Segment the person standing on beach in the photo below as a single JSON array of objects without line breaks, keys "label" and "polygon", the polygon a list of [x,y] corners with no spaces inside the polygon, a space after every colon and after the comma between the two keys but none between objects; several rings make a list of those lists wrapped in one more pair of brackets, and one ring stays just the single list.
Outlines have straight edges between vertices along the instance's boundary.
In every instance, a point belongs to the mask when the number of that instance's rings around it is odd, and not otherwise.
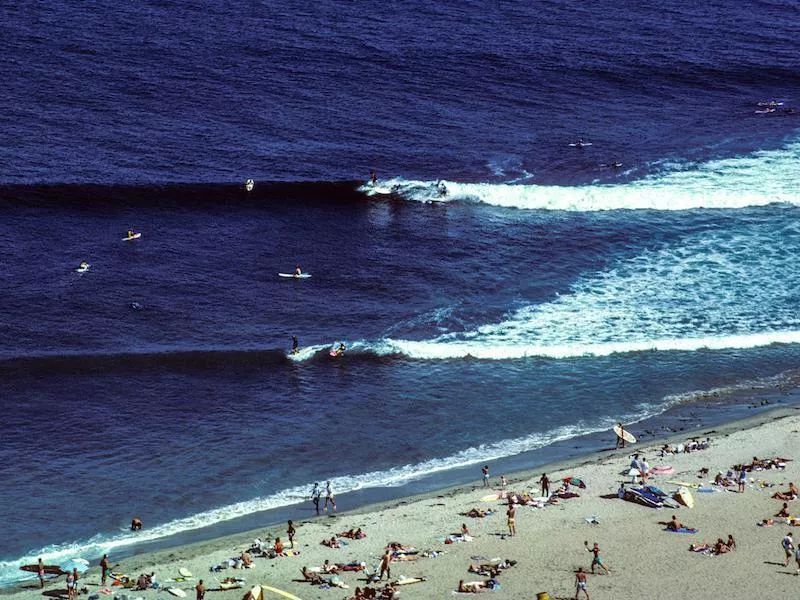
[{"label": "person standing on beach", "polygon": [[576,590],[575,599],[577,600],[581,591],[583,591],[587,599],[588,600],[590,599],[587,589],[587,577],[581,566],[577,571],[575,580]]},{"label": "person standing on beach", "polygon": [[78,581],[80,577],[77,568],[73,568],[73,572],[72,573],[73,577],[73,581],[74,597],[76,597],[77,599],[78,593]]},{"label": "person standing on beach", "polygon": [[606,573],[610,575],[610,570],[604,565],[600,556],[599,555],[599,544],[595,542],[592,548],[589,548],[588,541],[584,541],[585,549],[593,554],[593,559],[590,568],[593,575],[595,572],[595,565],[601,567]]},{"label": "person standing on beach", "polygon": [[740,465],[740,468],[738,478],[738,489],[739,493],[744,493],[747,479],[747,473],[743,465]]},{"label": "person standing on beach", "polygon": [[501,475],[499,481],[499,485],[501,490],[505,490],[506,485],[507,483],[506,479],[504,475]]},{"label": "person standing on beach", "polygon": [[336,506],[333,492],[332,491],[331,481],[329,479],[326,484],[326,495],[324,507],[326,511],[328,508],[328,503],[330,503],[334,512],[336,511]]},{"label": "person standing on beach", "polygon": [[315,507],[316,513],[319,516],[320,512],[321,491],[319,487],[319,483],[315,483],[312,489],[311,494],[311,499]]},{"label": "person standing on beach", "polygon": [[385,572],[387,576],[387,580],[391,578],[390,573],[390,566],[392,559],[391,550],[387,548],[381,560],[380,564],[379,581],[382,579],[384,572]]},{"label": "person standing on beach", "polygon": [[489,469],[488,465],[486,465],[480,470],[482,471],[483,481],[483,487],[489,488],[490,487],[489,476]]},{"label": "person standing on beach", "polygon": [[515,511],[516,513],[515,505],[509,500],[507,511],[507,523],[510,536],[515,536],[516,532],[515,523]]},{"label": "person standing on beach", "polygon": [[620,431],[617,435],[616,443],[615,445],[615,449],[620,448],[625,449],[625,440],[624,436],[625,432],[623,424],[620,422],[618,425]]},{"label": "person standing on beach", "polygon": [[44,578],[45,572],[44,565],[43,561],[41,557],[39,557],[38,562],[38,566],[37,570],[38,576],[40,583],[40,588],[44,588]]},{"label": "person standing on beach", "polygon": [[549,487],[550,481],[546,473],[543,473],[539,480],[541,487],[541,493],[542,497],[546,497],[549,498],[550,494]]},{"label": "person standing on beach", "polygon": [[110,568],[110,566],[107,554],[104,554],[99,564],[101,568],[101,585],[105,586],[107,579],[107,574]]},{"label": "person standing on beach", "polygon": [[794,545],[792,536],[792,532],[788,532],[781,542],[785,555],[784,566],[788,566],[788,564],[794,553]]},{"label": "person standing on beach", "polygon": [[198,584],[195,588],[196,592],[196,600],[204,600],[205,591],[206,591],[203,580],[201,579]]},{"label": "person standing on beach", "polygon": [[287,536],[292,548],[294,548],[294,539],[296,531],[294,526],[292,520],[288,520],[287,531]]},{"label": "person standing on beach", "polygon": [[74,596],[75,582],[74,577],[72,573],[67,573],[66,583],[69,600],[73,600]]}]

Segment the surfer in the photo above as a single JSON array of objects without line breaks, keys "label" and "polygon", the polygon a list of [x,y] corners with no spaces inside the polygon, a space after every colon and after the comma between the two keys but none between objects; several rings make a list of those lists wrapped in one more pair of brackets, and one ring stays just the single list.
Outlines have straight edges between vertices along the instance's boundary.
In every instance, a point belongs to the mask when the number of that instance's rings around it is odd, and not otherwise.
[{"label": "surfer", "polygon": [[436,184],[436,186],[435,186],[439,196],[442,197],[446,196],[448,192],[447,188],[443,181],[444,180],[439,180]]},{"label": "surfer", "polygon": [[292,338],[292,349],[291,354],[298,354],[299,352],[299,346],[298,342],[297,337],[293,335]]},{"label": "surfer", "polygon": [[625,448],[625,437],[624,439],[625,432],[623,424],[620,422],[618,425],[619,431],[617,434],[617,438],[615,446],[615,449],[620,448]]},{"label": "surfer", "polygon": [[345,352],[346,348],[344,343],[340,343],[339,347],[335,350],[335,355],[337,356],[341,355]]},{"label": "surfer", "polygon": [[127,237],[129,238],[133,238],[135,235],[135,231],[133,230],[128,230],[127,233]]},{"label": "surfer", "polygon": [[254,180],[252,179],[247,179],[245,183],[245,188],[248,193],[254,189]]},{"label": "surfer", "polygon": [[206,591],[203,580],[201,579],[196,587],[195,586],[196,592],[196,600],[204,600],[205,591]]},{"label": "surfer", "polygon": [[143,524],[142,520],[138,517],[134,517],[131,522],[131,526],[130,527],[131,531],[138,531],[142,529],[143,528]]},{"label": "surfer", "polygon": [[79,269],[84,270],[88,269],[90,265],[89,264],[87,261],[84,260],[80,262]]},{"label": "surfer", "polygon": [[296,268],[293,275],[295,278],[299,278],[302,274],[301,268],[300,265],[296,265]]},{"label": "surfer", "polygon": [[373,187],[377,185],[377,177],[376,170],[375,172],[374,170],[370,172],[370,177],[369,181]]}]

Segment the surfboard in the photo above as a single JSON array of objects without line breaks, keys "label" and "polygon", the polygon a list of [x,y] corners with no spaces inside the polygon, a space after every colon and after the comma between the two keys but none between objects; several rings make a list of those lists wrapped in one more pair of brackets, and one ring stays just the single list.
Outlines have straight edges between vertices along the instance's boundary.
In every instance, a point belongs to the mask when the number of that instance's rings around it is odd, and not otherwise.
[{"label": "surfboard", "polygon": [[126,237],[122,238],[122,241],[128,241],[140,238],[142,234],[139,231],[132,236],[130,237]]},{"label": "surfboard", "polygon": [[590,142],[578,142],[576,143],[569,143],[570,148],[571,147],[582,147],[590,146],[594,145]]},{"label": "surfboard", "polygon": [[188,578],[193,576],[191,572],[187,568],[183,567],[182,567],[180,568],[179,569],[179,574],[184,577]]},{"label": "surfboard", "polygon": [[490,502],[495,501],[500,499],[500,494],[496,493],[488,495],[482,497],[481,500],[483,502]]},{"label": "surfboard", "polygon": [[311,275],[307,273],[301,273],[300,275],[296,275],[292,273],[278,273],[278,276],[283,278],[302,279],[307,279],[311,277]]},{"label": "surfboard", "polygon": [[75,272],[80,273],[84,273],[90,269],[91,265],[88,265],[84,267],[79,266],[79,267],[75,269]]},{"label": "surfboard", "polygon": [[378,194],[384,194],[384,195],[392,193],[392,189],[382,186],[373,186],[371,189],[373,193]]},{"label": "surfboard", "polygon": [[186,592],[180,588],[170,587],[171,588],[167,588],[167,592],[171,594],[172,595],[179,597],[186,597]]},{"label": "surfboard", "polygon": [[617,436],[623,438],[626,442],[631,443],[636,443],[636,438],[626,430],[621,429],[619,425],[615,425],[612,429]]},{"label": "surfboard", "polygon": [[[44,570],[45,574],[58,575],[62,574],[64,572],[59,565],[44,565]],[[20,567],[21,570],[36,573],[38,573],[38,564],[30,564],[28,565],[24,565]]]},{"label": "surfboard", "polygon": [[689,508],[694,508],[694,499],[691,493],[688,488],[682,487],[676,491],[674,495],[674,499],[685,506]]},{"label": "surfboard", "polygon": [[393,585],[406,585],[413,584],[426,581],[426,578],[416,577],[409,577],[401,576]]},{"label": "surfboard", "polygon": [[266,600],[267,596],[264,592],[267,591],[277,594],[290,600],[302,600],[301,598],[283,590],[262,584],[251,589],[250,596],[255,600]]}]

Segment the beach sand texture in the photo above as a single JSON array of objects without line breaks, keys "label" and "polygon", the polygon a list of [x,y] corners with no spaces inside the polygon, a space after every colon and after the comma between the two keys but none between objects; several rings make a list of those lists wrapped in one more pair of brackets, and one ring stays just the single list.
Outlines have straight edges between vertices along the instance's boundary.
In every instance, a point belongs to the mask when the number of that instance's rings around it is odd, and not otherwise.
[{"label": "beach sand texture", "polygon": [[[426,581],[400,588],[400,599],[451,598],[460,580],[475,581],[487,579],[466,571],[475,556],[516,560],[517,565],[499,574],[500,589],[482,592],[490,598],[530,599],[545,591],[552,598],[574,598],[574,574],[579,566],[589,571],[592,557],[583,544],[599,542],[604,563],[611,569],[611,575],[588,574],[588,591],[595,599],[672,599],[688,595],[694,598],[780,598],[795,594],[799,584],[794,561],[784,568],[781,538],[795,528],[782,524],[761,528],[755,523],[777,513],[783,503],[770,496],[800,478],[797,461],[800,456],[800,417],[795,409],[785,409],[713,430],[710,449],[660,458],[657,453],[663,441],[602,453],[546,469],[554,483],[569,474],[583,479],[588,485],[577,497],[540,509],[518,505],[516,513],[517,536],[508,538],[504,503],[481,501],[488,491],[477,484],[348,513],[345,498],[340,498],[339,514],[296,523],[298,556],[254,559],[253,569],[226,569],[214,574],[209,568],[248,549],[255,537],[280,537],[286,544],[285,527],[272,527],[244,534],[123,559],[116,569],[133,577],[154,571],[161,585],[182,587],[192,599],[197,580],[204,579],[211,600],[239,600],[250,586],[263,583],[287,591],[303,599],[343,599],[365,584],[363,573],[346,572],[339,575],[350,589],[326,589],[299,582],[301,566],[320,567],[326,558],[333,563],[366,562],[370,569],[377,565],[387,543],[395,541],[424,550],[445,551],[437,557],[392,563],[391,577],[424,577]],[[732,465],[777,455],[793,459],[785,469],[749,473],[755,479],[777,484],[766,489],[749,482],[745,493],[695,493],[695,508],[653,509],[615,498],[632,450],[645,454],[651,466],[671,464],[677,473],[652,481],[669,492],[677,488],[666,481],[708,482],[718,470],[727,471]],[[15,600],[38,600],[66,587],[63,575],[40,590],[34,581],[4,592]],[[730,533],[737,540],[737,550],[718,557],[689,552],[689,544],[726,539]],[[540,471],[507,476],[509,490],[538,492]],[[368,537],[349,541],[340,549],[327,548],[319,542],[341,531],[361,527]],[[701,530],[695,535],[666,532],[659,522],[668,521],[674,512],[684,524]],[[163,590],[134,591],[111,586],[114,595],[153,600],[168,597]],[[80,581],[90,595],[99,593],[99,569],[95,565]],[[449,533],[458,531],[465,522],[474,539],[469,542],[446,544],[441,540]],[[243,589],[213,591],[224,577],[241,577],[247,581]],[[495,510],[483,519],[459,515],[474,507]],[[170,583],[182,566],[192,571],[194,579]],[[800,514],[800,502],[789,502],[793,514]],[[698,470],[707,466],[710,475],[700,480]],[[585,520],[596,514],[597,525]]]}]

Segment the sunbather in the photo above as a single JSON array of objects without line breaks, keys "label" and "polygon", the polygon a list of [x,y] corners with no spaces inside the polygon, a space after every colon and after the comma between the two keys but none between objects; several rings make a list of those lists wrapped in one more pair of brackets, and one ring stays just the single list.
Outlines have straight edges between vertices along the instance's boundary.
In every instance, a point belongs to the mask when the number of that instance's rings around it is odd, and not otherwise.
[{"label": "sunbather", "polygon": [[303,566],[301,570],[302,575],[304,580],[307,581],[313,585],[321,585],[324,581],[320,574],[312,571],[309,571],[306,566]]},{"label": "sunbather", "polygon": [[671,531],[677,531],[686,527],[679,521],[677,519],[676,515],[672,515],[672,520],[666,523],[666,528]]},{"label": "sunbather", "polygon": [[475,518],[482,518],[488,515],[488,511],[483,509],[473,508],[468,511],[464,513],[460,513],[464,516]]},{"label": "sunbather", "polygon": [[339,568],[336,564],[331,564],[329,560],[326,558],[322,567],[322,572],[330,574],[339,572]]},{"label": "sunbather", "polygon": [[781,509],[775,516],[777,517],[781,517],[788,518],[790,515],[790,511],[788,507],[788,503],[784,502]]},{"label": "sunbather", "polygon": [[782,500],[786,500],[790,501],[795,500],[800,492],[793,482],[790,482],[789,489],[785,492],[777,492],[772,495],[772,498]]},{"label": "sunbather", "polygon": [[478,581],[465,583],[463,580],[460,580],[458,586],[457,591],[461,593],[477,593],[482,592],[487,589],[486,582]]},{"label": "sunbather", "polygon": [[333,548],[340,548],[340,545],[338,541],[335,536],[333,536],[329,539],[325,539],[320,542],[323,545]]}]

